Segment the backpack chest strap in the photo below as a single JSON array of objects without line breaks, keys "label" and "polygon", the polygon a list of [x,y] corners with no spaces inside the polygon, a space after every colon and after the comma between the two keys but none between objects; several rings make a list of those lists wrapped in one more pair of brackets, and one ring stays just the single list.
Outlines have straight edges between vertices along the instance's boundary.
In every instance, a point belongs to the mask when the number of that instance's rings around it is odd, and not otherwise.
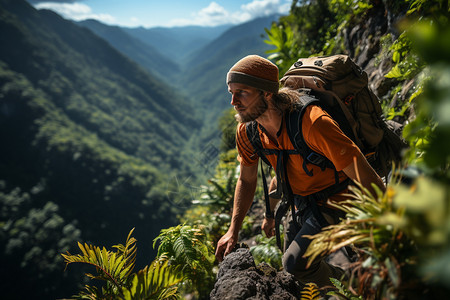
[{"label": "backpack chest strap", "polygon": [[341,192],[347,188],[351,181],[348,177],[347,179],[337,184],[335,184],[318,192],[305,196],[298,195],[294,195],[294,201],[296,207],[309,207],[311,210],[314,216],[321,226],[324,227],[330,225],[326,220],[322,214],[322,210],[328,212],[333,211],[335,214],[334,210],[325,207],[319,208],[318,203],[326,201],[331,196]]}]

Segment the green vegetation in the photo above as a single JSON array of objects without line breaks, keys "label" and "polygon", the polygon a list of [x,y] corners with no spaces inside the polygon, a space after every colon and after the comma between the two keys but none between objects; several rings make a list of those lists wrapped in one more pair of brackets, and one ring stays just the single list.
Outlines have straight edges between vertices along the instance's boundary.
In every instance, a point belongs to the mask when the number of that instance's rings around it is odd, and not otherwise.
[{"label": "green vegetation", "polygon": [[[99,38],[48,11],[36,12],[24,1],[0,0],[0,137],[3,142],[0,148],[0,262],[6,271],[1,276],[3,296],[9,299],[36,297],[44,299],[68,296],[66,292],[79,290],[81,270],[74,267],[64,273],[61,252],[67,264],[95,266],[97,274],[89,276],[104,284],[87,285],[78,298],[169,299],[189,294],[196,299],[206,299],[215,279],[214,246],[228,228],[238,170],[234,145],[235,124],[232,110],[226,110],[216,127],[217,120],[228,103],[223,79],[228,68],[249,51],[262,54],[259,37],[253,36],[247,50],[240,47],[248,37],[238,28],[199,56],[212,58],[196,66],[181,82],[195,100],[191,101],[165,86]],[[405,168],[398,166],[385,194],[370,195],[358,189],[343,208],[347,220],[315,236],[308,253],[311,257],[332,252],[344,245],[352,245],[358,255],[351,280],[347,282],[334,281],[336,295],[345,299],[415,299],[427,291],[429,297],[444,298],[449,292],[450,214],[449,206],[450,160],[450,45],[449,3],[443,0],[377,1],[339,0],[304,1],[292,2],[291,13],[270,26],[266,23],[267,44],[273,46],[269,57],[279,66],[281,75],[301,56],[347,53],[369,66],[371,59],[385,68],[386,87],[381,95],[387,118],[404,123],[403,135],[411,147],[404,157]],[[194,197],[190,186],[180,183],[177,176],[186,173],[197,187],[199,166],[191,161],[210,144],[221,151],[217,165],[215,153],[208,157],[216,167],[213,175]],[[277,268],[281,267],[280,254],[271,240],[260,236],[251,250],[257,262],[266,262]],[[129,234],[125,245],[117,245],[113,251],[93,246],[87,240],[111,246],[120,234],[125,237],[129,228],[137,228]],[[241,238],[250,238],[258,216],[249,216],[245,221]],[[406,15],[399,24],[373,23],[374,19],[395,21],[400,15]],[[313,299],[317,290],[311,285],[304,295]],[[155,255],[156,260],[136,273],[133,268],[147,263]],[[75,241],[79,241],[80,255],[71,255]],[[142,252],[137,252],[132,232],[140,242]],[[222,144],[216,143],[217,131],[222,132]],[[189,102],[203,107],[197,114]],[[259,189],[254,206],[262,202]],[[234,35],[236,42],[224,43]],[[212,80],[221,81],[220,85],[210,84]]]},{"label": "green vegetation", "polygon": [[267,263],[274,268],[278,270],[282,270],[282,253],[278,247],[276,243],[276,238],[274,237],[268,238],[261,234],[256,237],[255,241],[257,245],[250,248],[250,252],[253,256],[255,260],[255,264],[257,265],[263,262]]},{"label": "green vegetation", "polygon": [[[447,268],[450,245],[449,219],[449,180],[450,138],[448,106],[449,78],[448,71],[450,46],[442,41],[449,39],[449,7],[447,1],[422,1],[418,0],[399,4],[397,8],[410,3],[407,16],[399,25],[401,32],[389,48],[393,65],[385,78],[395,78],[399,85],[410,82],[412,87],[405,97],[404,103],[398,101],[389,111],[389,118],[402,117],[407,123],[403,133],[411,148],[405,155],[404,162],[410,166],[407,170],[398,169],[398,177],[390,182],[386,194],[371,195],[365,190],[354,189],[354,198],[341,208],[346,212],[346,220],[315,236],[307,254],[312,261],[316,256],[331,253],[346,245],[353,245],[358,254],[358,258],[352,269],[352,276],[347,283],[334,282],[342,299],[356,298],[373,299],[418,299],[422,297],[443,298],[450,286]],[[357,5],[363,11],[357,11],[349,17],[341,18],[339,27],[346,27],[349,21],[370,12],[373,7],[362,1],[329,1],[335,3]],[[296,60],[285,53],[282,41],[293,35],[289,30],[283,35],[273,27],[272,39],[278,36],[278,42],[272,42],[282,54],[277,56],[281,63]],[[321,50],[317,43],[312,54],[327,53],[329,44],[323,42]],[[321,1],[312,1],[308,6],[322,6]],[[299,36],[306,34],[299,28]],[[302,47],[303,39],[296,47]],[[300,10],[308,9],[302,6]],[[293,37],[292,43],[297,43]]]},{"label": "green vegetation", "polygon": [[100,291],[96,286],[85,285],[84,290],[74,297],[77,299],[120,299],[129,300],[156,299],[160,300],[165,299],[178,299],[178,285],[183,279],[183,273],[178,266],[171,265],[166,257],[161,256],[143,269],[134,274],[133,271],[135,264],[137,247],[136,246],[136,240],[132,236],[134,229],[130,231],[125,245],[120,244],[114,246],[115,252],[102,248],[86,244],[77,243],[82,253],[83,254],[73,255],[68,252],[62,255],[67,265],[74,263],[82,263],[96,267],[97,275],[89,274],[85,275],[91,279],[105,281]]},{"label": "green vegetation", "polygon": [[[153,77],[98,37],[49,11],[36,11],[25,1],[0,0],[0,111],[0,194],[0,252],[2,267],[6,268],[1,277],[3,297],[10,299],[25,299],[32,295],[36,299],[61,298],[75,291],[82,281],[74,279],[80,271],[78,267],[68,274],[61,269],[62,258],[56,254],[73,249],[76,240],[93,241],[106,245],[112,245],[120,235],[125,236],[129,229],[135,227],[135,235],[141,242],[142,252],[137,254],[136,265],[143,266],[157,253],[152,248],[152,240],[160,230],[177,224],[177,217],[189,203],[183,196],[189,189],[173,179],[179,174],[189,174],[193,185],[197,180],[198,166],[192,162],[196,148],[189,142],[190,136],[198,130],[200,124],[194,111],[183,97]],[[23,288],[16,288],[19,281],[25,281]]]},{"label": "green vegetation", "polygon": [[116,250],[115,252],[92,245],[77,243],[82,254],[73,255],[68,252],[62,255],[67,265],[75,263],[87,264],[96,268],[97,275],[85,274],[91,279],[99,280],[104,282],[100,290],[95,286],[86,285],[83,290],[75,298],[80,299],[122,299],[127,300],[136,299],[179,299],[182,293],[190,293],[201,299],[207,299],[214,283],[213,267],[215,258],[212,254],[212,246],[202,228],[181,225],[162,230],[160,234],[154,241],[154,246],[159,243],[157,256],[151,264],[138,272],[134,273],[137,248],[136,239],[132,237],[133,229],[129,233],[126,243],[113,246]]},{"label": "green vegetation", "polygon": [[213,269],[215,258],[213,254],[213,246],[208,239],[204,229],[198,227],[194,227],[186,225],[181,225],[167,229],[162,230],[160,234],[154,241],[154,246],[157,242],[161,242],[158,248],[158,257],[168,257],[170,265],[178,266],[185,277],[184,288],[184,292],[195,292],[200,299],[206,299],[209,295],[214,283],[214,276]]},{"label": "green vegetation", "polygon": [[[348,283],[332,279],[337,290],[330,292],[341,299],[419,299],[423,297],[444,298],[450,287],[447,265],[450,248],[449,219],[449,181],[450,137],[448,108],[450,51],[448,44],[450,27],[448,23],[450,11],[447,1],[408,1],[386,4],[392,15],[408,12],[399,26],[397,37],[387,32],[385,36],[367,36],[368,41],[378,45],[377,59],[390,58],[392,63],[385,75],[391,82],[393,94],[381,95],[389,118],[406,123],[403,134],[411,149],[404,156],[404,163],[408,168],[398,166],[385,194],[370,195],[367,190],[353,189],[353,198],[348,200],[342,209],[347,213],[346,220],[315,236],[313,242],[308,250],[311,260],[318,255],[329,254],[346,245],[352,246],[357,254],[357,260],[351,270],[352,275]],[[267,42],[275,47],[270,57],[278,64],[282,73],[300,56],[331,54],[343,52],[358,56],[362,49],[352,44],[349,50],[345,45],[345,31],[367,21],[370,16],[384,11],[381,4],[367,1],[303,1],[300,6],[295,0],[290,15],[280,19],[279,23],[266,30],[269,38]],[[252,250],[260,261],[270,261],[269,257],[260,254],[259,248],[271,243],[263,238],[263,243]],[[324,20],[324,26],[314,25],[314,20]],[[313,297],[311,292],[306,291],[307,297]]]}]

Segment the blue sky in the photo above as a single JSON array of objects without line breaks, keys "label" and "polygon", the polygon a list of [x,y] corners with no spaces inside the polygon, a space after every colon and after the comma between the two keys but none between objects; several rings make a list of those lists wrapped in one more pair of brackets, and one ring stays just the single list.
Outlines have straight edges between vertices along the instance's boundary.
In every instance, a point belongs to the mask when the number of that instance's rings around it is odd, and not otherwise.
[{"label": "blue sky", "polygon": [[167,27],[192,25],[209,26],[215,26],[225,24],[237,24],[248,21],[257,17],[265,16],[276,13],[287,14],[291,4],[291,0],[216,0],[212,1],[208,0],[44,0],[27,0],[38,9],[46,8],[55,11],[64,17],[73,20],[96,19],[106,24],[133,27],[141,26],[149,28],[159,26]]}]

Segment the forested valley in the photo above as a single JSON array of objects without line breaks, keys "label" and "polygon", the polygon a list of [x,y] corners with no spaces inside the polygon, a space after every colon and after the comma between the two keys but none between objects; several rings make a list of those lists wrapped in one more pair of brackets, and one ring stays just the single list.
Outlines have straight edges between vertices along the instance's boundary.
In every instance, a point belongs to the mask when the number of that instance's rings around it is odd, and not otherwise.
[{"label": "forested valley", "polygon": [[[1,288],[5,299],[67,299],[76,294],[82,299],[208,299],[218,272],[213,249],[228,227],[238,169],[234,139],[235,123],[225,83],[225,74],[232,64],[249,53],[267,57],[279,66],[281,76],[300,57],[347,54],[368,73],[371,88],[380,99],[386,119],[403,125],[402,135],[409,148],[402,155],[402,164],[395,167],[386,192],[366,198],[355,192],[354,209],[347,208],[347,218],[335,228],[325,232],[313,242],[309,255],[329,254],[348,241],[359,251],[354,270],[357,275],[353,282],[336,282],[335,287],[340,299],[442,299],[450,292],[450,98],[450,2],[443,0],[378,1],[374,0],[293,0],[289,15],[263,18],[237,26],[202,30],[197,36],[210,37],[198,43],[199,48],[182,49],[166,57],[157,46],[149,44],[155,37],[139,30],[112,28],[93,22],[73,23],[48,10],[36,10],[24,0],[0,0],[0,238]],[[258,186],[257,196],[241,231],[241,240],[248,242],[256,262],[265,262],[279,271],[281,255],[273,240],[261,235],[262,187]]]}]

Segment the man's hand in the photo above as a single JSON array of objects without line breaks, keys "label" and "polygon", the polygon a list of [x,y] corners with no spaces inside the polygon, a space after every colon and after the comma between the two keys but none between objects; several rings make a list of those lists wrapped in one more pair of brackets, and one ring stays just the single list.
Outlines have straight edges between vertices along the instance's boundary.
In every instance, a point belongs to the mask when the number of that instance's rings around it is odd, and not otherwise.
[{"label": "man's hand", "polygon": [[252,166],[246,166],[241,163],[240,166],[240,174],[236,184],[234,201],[233,206],[233,211],[230,226],[226,234],[218,241],[215,255],[218,261],[221,262],[225,256],[231,253],[238,240],[239,231],[242,225],[244,219],[253,201],[257,180],[258,163]]},{"label": "man's hand", "polygon": [[229,254],[233,249],[237,242],[238,237],[233,234],[232,232],[228,231],[218,242],[215,255],[218,261],[221,262],[225,256]]},{"label": "man's hand", "polygon": [[262,229],[265,233],[268,238],[269,238],[275,235],[275,219],[271,218],[264,218],[264,219],[261,226]]}]

